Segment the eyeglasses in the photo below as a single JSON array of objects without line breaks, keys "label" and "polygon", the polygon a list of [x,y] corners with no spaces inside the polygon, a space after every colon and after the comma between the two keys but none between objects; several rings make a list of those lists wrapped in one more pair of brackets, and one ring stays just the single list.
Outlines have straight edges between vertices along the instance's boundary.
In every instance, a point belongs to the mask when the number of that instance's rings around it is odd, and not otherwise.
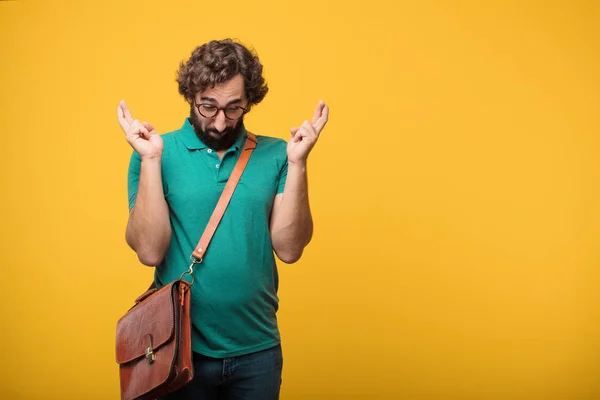
[{"label": "eyeglasses", "polygon": [[204,117],[209,118],[213,118],[218,114],[220,110],[223,110],[225,117],[230,120],[236,120],[242,117],[247,110],[247,109],[242,107],[236,106],[228,106],[223,108],[210,104],[203,103],[199,104],[195,103],[196,107],[199,113]]}]

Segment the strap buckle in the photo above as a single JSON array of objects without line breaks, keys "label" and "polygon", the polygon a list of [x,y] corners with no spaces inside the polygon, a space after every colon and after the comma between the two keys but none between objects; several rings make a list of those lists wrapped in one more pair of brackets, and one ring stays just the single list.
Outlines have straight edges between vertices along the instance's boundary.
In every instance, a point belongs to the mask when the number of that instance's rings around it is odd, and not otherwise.
[{"label": "strap buckle", "polygon": [[191,263],[189,266],[187,271],[183,272],[181,276],[180,275],[180,279],[183,279],[184,275],[190,275],[192,279],[191,280],[190,285],[194,284],[195,278],[193,274],[194,270],[194,265],[202,263],[203,259],[198,259],[194,256],[190,256]]}]

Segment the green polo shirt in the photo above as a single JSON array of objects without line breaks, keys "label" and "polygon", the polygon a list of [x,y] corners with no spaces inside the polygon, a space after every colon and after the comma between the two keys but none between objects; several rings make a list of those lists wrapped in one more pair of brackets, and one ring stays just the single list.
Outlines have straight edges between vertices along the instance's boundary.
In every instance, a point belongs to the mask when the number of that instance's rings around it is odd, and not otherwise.
[{"label": "green polo shirt", "polygon": [[[223,358],[246,354],[266,349],[279,344],[280,340],[276,317],[278,306],[278,275],[269,230],[269,221],[275,195],[283,192],[287,171],[286,142],[280,139],[257,135],[258,142],[221,221],[212,239],[202,263],[195,266],[191,308],[192,324],[192,346],[194,351],[210,357]],[[163,135],[162,176],[164,195],[169,207],[172,234],[169,248],[163,261],[155,269],[155,279],[159,287],[180,277],[188,268],[192,252],[199,240],[239,156],[247,136],[245,131],[221,159],[197,137],[187,118],[181,129]],[[131,159],[128,177],[129,209],[135,205],[140,169],[140,157],[135,151]]]}]

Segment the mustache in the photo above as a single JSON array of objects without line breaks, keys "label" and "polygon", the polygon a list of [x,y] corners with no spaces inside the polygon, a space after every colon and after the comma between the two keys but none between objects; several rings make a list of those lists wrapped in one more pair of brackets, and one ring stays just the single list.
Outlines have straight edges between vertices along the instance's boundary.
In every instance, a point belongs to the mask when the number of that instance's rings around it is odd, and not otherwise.
[{"label": "mustache", "polygon": [[209,132],[221,135],[222,134],[227,134],[233,131],[233,128],[229,127],[227,127],[221,131],[218,130],[214,127],[209,127],[204,130],[208,133],[210,133]]}]

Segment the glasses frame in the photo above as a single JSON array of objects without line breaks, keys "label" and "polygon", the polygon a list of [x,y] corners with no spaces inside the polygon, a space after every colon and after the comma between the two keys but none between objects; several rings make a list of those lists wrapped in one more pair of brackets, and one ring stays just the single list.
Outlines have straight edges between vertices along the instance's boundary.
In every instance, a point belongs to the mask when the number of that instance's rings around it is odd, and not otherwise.
[{"label": "glasses frame", "polygon": [[[220,107],[210,103],[199,103],[194,100],[195,106],[198,111],[200,115],[206,118],[215,118],[219,113],[222,110],[226,119],[233,121],[238,120],[246,113],[248,109],[240,106],[232,106]],[[227,108],[232,108],[241,109],[242,113],[239,117],[235,118],[230,118],[227,113]],[[215,107],[216,111],[213,116],[208,116],[202,113],[199,109],[203,106]]]}]

